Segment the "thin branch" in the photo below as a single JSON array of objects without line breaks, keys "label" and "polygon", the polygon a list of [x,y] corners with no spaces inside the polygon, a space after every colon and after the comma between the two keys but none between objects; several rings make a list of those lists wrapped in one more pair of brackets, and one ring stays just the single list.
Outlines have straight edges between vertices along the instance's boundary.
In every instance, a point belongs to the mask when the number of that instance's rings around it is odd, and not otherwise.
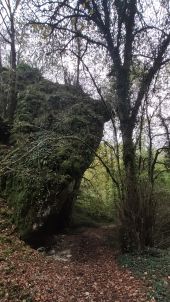
[{"label": "thin branch", "polygon": [[161,66],[163,59],[163,57],[170,43],[170,33],[167,37],[162,43],[159,48],[157,56],[154,60],[152,67],[149,69],[146,75],[144,75],[138,95],[137,99],[134,106],[132,110],[131,116],[131,120],[134,124],[136,122],[136,118],[138,113],[138,111],[141,105],[142,100],[144,96],[148,90],[151,83],[154,77]]}]

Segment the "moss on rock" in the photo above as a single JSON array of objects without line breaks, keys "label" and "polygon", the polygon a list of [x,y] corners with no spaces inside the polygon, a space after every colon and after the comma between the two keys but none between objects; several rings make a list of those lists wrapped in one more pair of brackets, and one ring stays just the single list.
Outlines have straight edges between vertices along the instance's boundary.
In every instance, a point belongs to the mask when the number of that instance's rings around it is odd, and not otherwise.
[{"label": "moss on rock", "polygon": [[10,142],[5,155],[1,156],[0,175],[1,195],[6,197],[13,210],[13,218],[22,237],[26,240],[33,238],[40,232],[55,230],[59,227],[63,226],[68,222],[73,204],[77,194],[82,176],[91,163],[94,157],[94,151],[98,147],[102,137],[104,123],[108,118],[102,105],[100,102],[92,99],[80,89],[70,86],[55,84],[43,78],[37,70],[22,66],[18,71],[18,104],[13,127],[11,131]]}]

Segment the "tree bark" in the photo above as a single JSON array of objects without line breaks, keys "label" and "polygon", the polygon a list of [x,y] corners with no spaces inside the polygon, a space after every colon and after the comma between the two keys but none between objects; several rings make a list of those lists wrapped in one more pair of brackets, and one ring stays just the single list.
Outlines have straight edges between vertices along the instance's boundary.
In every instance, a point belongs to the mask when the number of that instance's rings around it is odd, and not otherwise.
[{"label": "tree bark", "polygon": [[0,72],[1,72],[3,67],[2,62],[2,57],[1,48],[1,44],[0,46]]},{"label": "tree bark", "polygon": [[135,155],[135,146],[133,142],[133,131],[131,127],[127,124],[127,128],[122,128],[123,146],[123,160],[125,171],[125,191],[124,198],[120,213],[120,218],[122,225],[121,231],[122,247],[125,250],[136,250],[141,251],[147,246],[153,246],[153,231],[155,220],[155,205],[154,201],[152,197],[152,191],[151,187],[147,184],[140,182],[137,173],[137,165]]},{"label": "tree bark", "polygon": [[8,113],[9,118],[10,122],[13,122],[15,112],[17,105],[17,101],[16,84],[16,54],[15,37],[15,31],[14,20],[14,16],[12,13],[10,17],[11,25],[11,51],[10,62],[11,68],[10,89],[10,101]]}]

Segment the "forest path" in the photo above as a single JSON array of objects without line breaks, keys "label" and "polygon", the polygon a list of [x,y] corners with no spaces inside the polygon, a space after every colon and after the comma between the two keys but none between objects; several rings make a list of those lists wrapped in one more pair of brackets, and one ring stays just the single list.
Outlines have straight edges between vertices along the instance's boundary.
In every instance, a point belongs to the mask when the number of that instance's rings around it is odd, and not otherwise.
[{"label": "forest path", "polygon": [[108,238],[112,234],[114,226],[107,227],[106,226],[97,228],[85,228],[71,234],[66,234],[55,236],[52,247],[43,252],[43,248],[39,248],[42,252],[32,249],[19,240],[15,234],[11,235],[7,227],[3,232],[4,239],[0,243],[0,283],[1,287],[0,294],[0,302],[30,302],[34,301],[49,302],[82,302],[86,301],[93,302],[135,302],[148,301],[146,295],[147,289],[143,282],[135,277],[131,272],[119,266],[116,260],[117,251],[112,248],[108,243]]}]

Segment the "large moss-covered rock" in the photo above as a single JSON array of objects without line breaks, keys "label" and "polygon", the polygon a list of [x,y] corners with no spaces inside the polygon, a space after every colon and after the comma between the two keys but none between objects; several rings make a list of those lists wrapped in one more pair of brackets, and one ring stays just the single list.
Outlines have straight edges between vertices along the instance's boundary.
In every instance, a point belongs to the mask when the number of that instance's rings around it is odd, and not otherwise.
[{"label": "large moss-covered rock", "polygon": [[[1,177],[1,195],[5,195],[13,210],[13,218],[22,237],[27,240],[34,238],[40,232],[53,231],[66,225],[69,220],[72,207],[77,194],[82,176],[91,163],[94,157],[94,152],[97,148],[102,138],[104,122],[108,119],[102,103],[92,99],[79,88],[63,85],[55,84],[43,78],[40,74],[28,67],[22,66],[18,71],[18,105],[13,128],[11,132],[9,143],[7,150],[1,157],[0,173]],[[0,148],[4,150],[4,145]]]}]

